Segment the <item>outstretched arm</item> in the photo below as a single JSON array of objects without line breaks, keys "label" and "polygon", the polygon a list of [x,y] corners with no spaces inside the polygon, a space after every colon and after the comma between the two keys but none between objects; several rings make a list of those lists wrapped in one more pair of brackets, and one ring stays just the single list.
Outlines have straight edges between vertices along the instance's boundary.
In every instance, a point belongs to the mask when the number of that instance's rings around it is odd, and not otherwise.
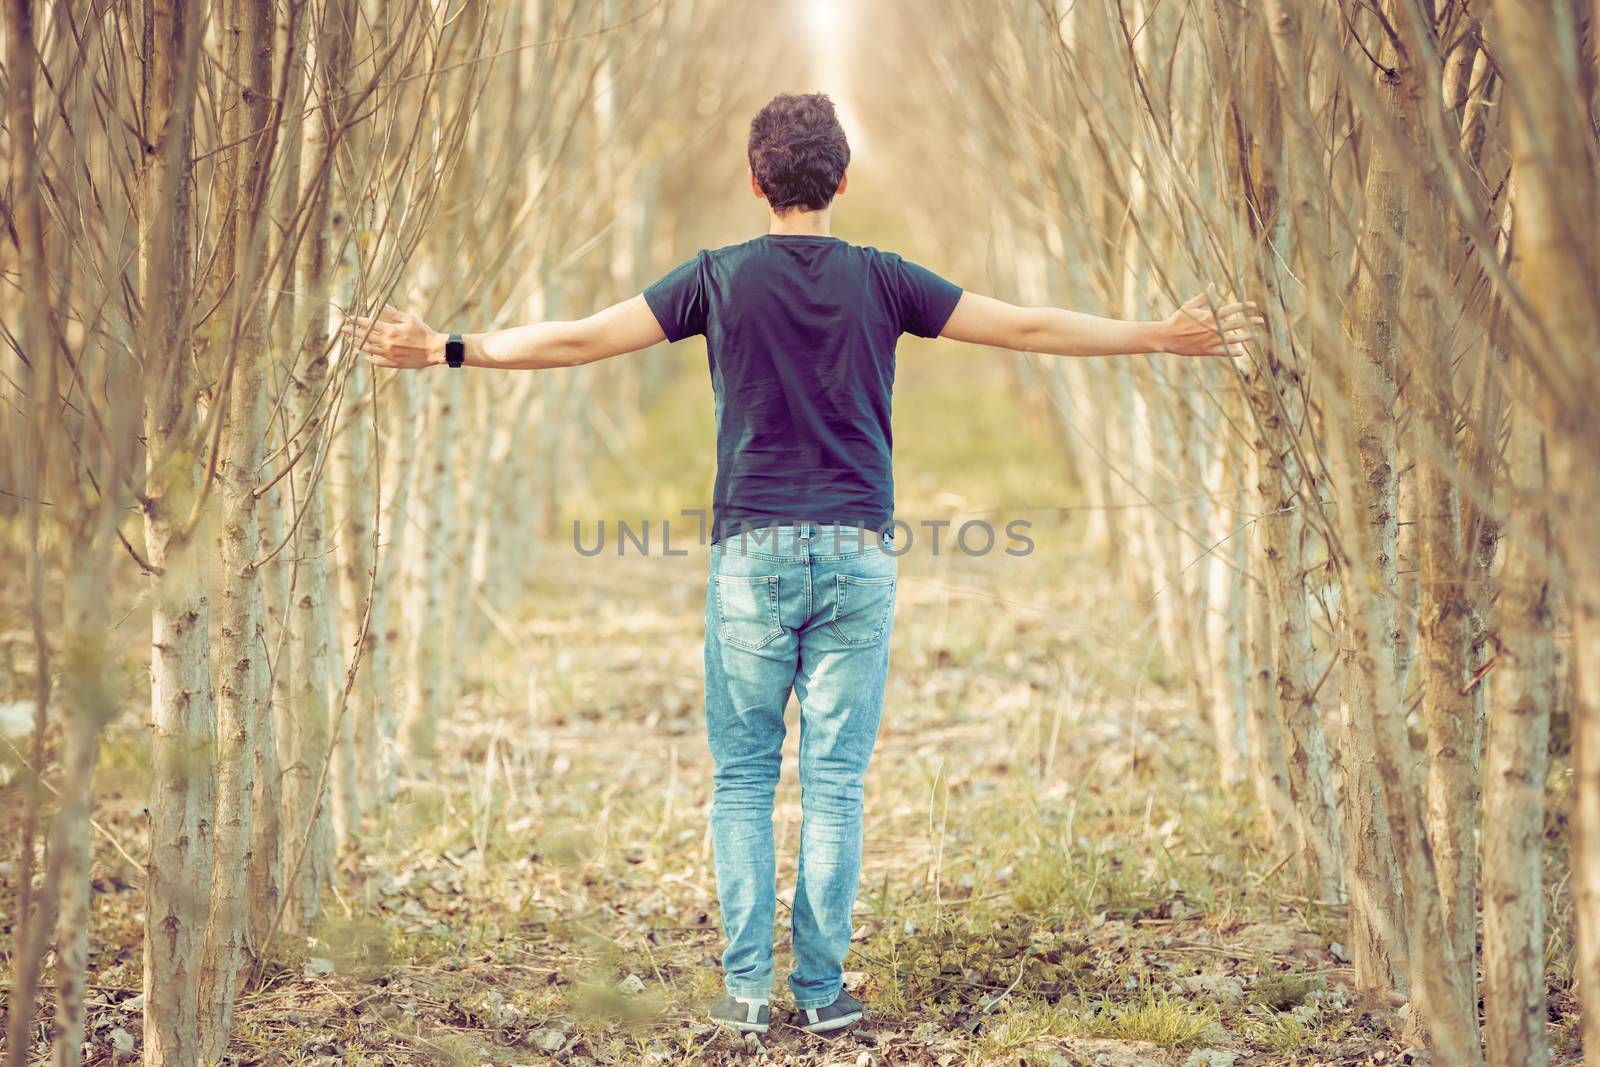
[{"label": "outstretched arm", "polygon": [[1252,327],[1265,321],[1253,315],[1256,305],[1250,301],[1217,306],[1210,290],[1193,298],[1164,320],[1144,321],[1110,319],[1060,308],[1022,307],[970,292],[963,292],[940,336],[962,341],[1022,351],[1070,356],[1166,353],[1195,357],[1240,355],[1240,345],[1252,336]]},{"label": "outstretched arm", "polygon": [[[490,332],[463,335],[466,366],[502,369],[540,369],[577,366],[642,349],[665,340],[665,335],[642,295],[638,295],[577,321],[549,321]],[[348,314],[341,330],[354,340],[375,366],[410,370],[444,362],[446,334],[434,330],[415,315],[387,306],[375,319]]]}]

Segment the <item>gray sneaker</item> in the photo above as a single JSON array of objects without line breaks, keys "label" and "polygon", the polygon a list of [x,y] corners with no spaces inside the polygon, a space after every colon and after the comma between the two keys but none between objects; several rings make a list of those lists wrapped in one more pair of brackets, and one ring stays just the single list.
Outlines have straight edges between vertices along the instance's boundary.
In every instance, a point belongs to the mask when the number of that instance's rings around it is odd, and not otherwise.
[{"label": "gray sneaker", "polygon": [[798,1028],[814,1033],[825,1033],[842,1029],[862,1019],[862,1003],[842,989],[834,1003],[819,1008],[797,1009],[795,1013],[795,1024]]},{"label": "gray sneaker", "polygon": [[767,998],[742,997],[726,994],[712,1005],[709,1013],[712,1020],[719,1024],[731,1027],[741,1032],[765,1033],[769,1030],[770,1014],[769,1002]]}]

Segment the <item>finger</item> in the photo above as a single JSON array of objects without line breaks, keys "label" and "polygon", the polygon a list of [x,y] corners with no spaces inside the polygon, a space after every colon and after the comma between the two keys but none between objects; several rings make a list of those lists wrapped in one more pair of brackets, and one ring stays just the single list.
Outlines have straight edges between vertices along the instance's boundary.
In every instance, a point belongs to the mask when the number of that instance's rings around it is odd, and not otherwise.
[{"label": "finger", "polygon": [[1208,303],[1208,293],[1203,291],[1182,304],[1180,310],[1192,312],[1205,307]]},{"label": "finger", "polygon": [[393,325],[385,322],[373,321],[368,326],[366,330],[367,334],[374,337],[388,338],[394,335],[396,327]]},{"label": "finger", "polygon": [[1249,309],[1246,305],[1239,303],[1222,306],[1203,304],[1193,307],[1186,305],[1184,309],[1194,318],[1205,321],[1247,314]]},{"label": "finger", "polygon": [[363,353],[370,364],[376,366],[391,369],[397,369],[397,364],[382,356],[369,352]]},{"label": "finger", "polygon": [[383,308],[380,317],[386,321],[399,323],[407,320],[406,314],[399,309],[390,304],[386,303]]},{"label": "finger", "polygon": [[1216,309],[1215,314],[1220,317],[1224,317],[1241,314],[1253,309],[1257,306],[1251,302],[1236,302]]},{"label": "finger", "polygon": [[367,329],[361,329],[346,327],[341,330],[351,343],[360,348],[386,343],[375,330]]}]

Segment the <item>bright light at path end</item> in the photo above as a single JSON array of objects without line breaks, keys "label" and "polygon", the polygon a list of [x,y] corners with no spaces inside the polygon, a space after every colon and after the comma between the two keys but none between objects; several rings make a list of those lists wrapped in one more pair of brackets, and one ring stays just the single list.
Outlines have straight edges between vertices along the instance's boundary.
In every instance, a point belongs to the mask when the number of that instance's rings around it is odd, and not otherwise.
[{"label": "bright light at path end", "polygon": [[815,36],[826,37],[838,33],[844,29],[844,23],[849,19],[848,4],[843,0],[801,0],[803,7],[803,14],[809,29]]},{"label": "bright light at path end", "polygon": [[834,101],[840,121],[850,139],[853,151],[858,156],[862,145],[862,128],[849,99],[846,54],[855,28],[852,7],[854,0],[796,0],[806,27],[816,84],[815,88],[828,94]]}]

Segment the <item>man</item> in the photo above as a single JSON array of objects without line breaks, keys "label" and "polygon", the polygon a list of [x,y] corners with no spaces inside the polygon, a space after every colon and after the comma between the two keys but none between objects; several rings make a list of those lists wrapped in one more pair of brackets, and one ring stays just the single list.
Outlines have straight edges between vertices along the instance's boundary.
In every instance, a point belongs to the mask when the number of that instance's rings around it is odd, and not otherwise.
[{"label": "man", "polygon": [[1204,293],[1159,322],[1118,321],[1056,308],[1023,308],[969,292],[892,253],[852,245],[829,234],[832,200],[846,191],[850,150],[829,98],[819,95],[778,95],[752,121],[748,149],[750,187],[769,209],[769,232],[745,243],[700,253],[633,298],[577,322],[548,322],[464,337],[437,333],[413,315],[388,308],[376,319],[351,316],[344,329],[379,367],[418,368],[439,363],[508,370],[578,366],[697,334],[706,338],[716,403],[717,460],[705,634],[706,720],[715,769],[712,833],[726,950],[723,958],[726,993],[711,1009],[712,1019],[743,1031],[766,1032],[773,973],[775,862],[771,818],[790,692],[799,698],[803,821],[792,920],[795,1025],[816,1032],[838,1030],[861,1018],[861,1004],[841,986],[861,857],[863,778],[876,737],[887,671],[898,553],[893,540],[890,409],[896,340],[904,333],[1063,356],[1153,353],[1223,357],[1250,336],[1253,304],[1237,303],[1214,309]]}]

